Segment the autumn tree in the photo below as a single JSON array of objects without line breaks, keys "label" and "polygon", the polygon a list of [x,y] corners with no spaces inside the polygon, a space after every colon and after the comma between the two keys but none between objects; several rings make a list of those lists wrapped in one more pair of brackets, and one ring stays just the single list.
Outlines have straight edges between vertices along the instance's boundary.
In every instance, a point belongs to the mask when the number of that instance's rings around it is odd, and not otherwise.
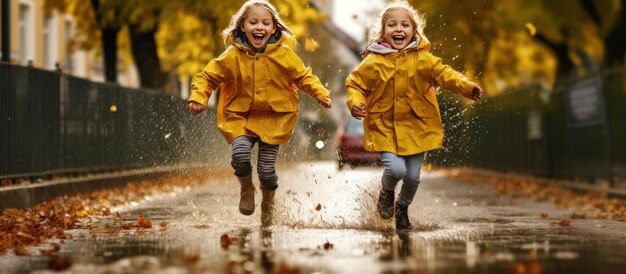
[{"label": "autumn tree", "polygon": [[76,27],[80,36],[79,45],[84,49],[92,49],[102,46],[100,52],[103,56],[103,61],[105,73],[105,80],[108,82],[117,82],[117,60],[118,56],[117,39],[121,26],[115,19],[118,13],[115,1],[97,0],[84,1],[70,0],[46,0],[44,3],[44,10],[49,14],[53,11],[57,11],[71,14],[78,23]]},{"label": "autumn tree", "polygon": [[426,32],[433,45],[433,50],[456,69],[464,70],[470,76],[475,76],[484,81],[488,93],[493,95],[507,88],[538,82],[550,85],[561,83],[572,77],[595,71],[602,67],[624,63],[626,39],[621,38],[626,31],[625,0],[581,0],[573,1],[557,0],[553,1],[531,0],[490,0],[464,3],[460,6],[457,1],[446,0],[436,1],[411,1],[410,2],[425,14],[428,22]]},{"label": "autumn tree", "polygon": [[597,71],[601,68],[618,64],[623,64],[626,47],[626,42],[622,37],[626,31],[625,8],[626,0],[609,0],[547,1],[536,0],[532,1],[524,1],[523,5],[518,8],[525,13],[523,17],[511,17],[515,20],[528,20],[529,32],[535,39],[550,50],[557,61],[556,77],[555,81],[557,85],[566,81],[571,78]]},{"label": "autumn tree", "polygon": [[[458,1],[449,0],[433,1],[420,1],[412,0],[408,1],[421,12],[427,21],[425,32],[428,38],[432,43],[432,51],[452,67],[463,72],[470,77],[478,79],[485,88],[488,95],[493,96],[508,88],[526,84],[535,81],[549,81],[550,75],[549,65],[544,64],[541,57],[546,52],[529,45],[530,39],[524,36],[524,23],[511,19],[521,15],[519,7],[521,3],[516,0],[506,0],[500,1],[492,0],[467,2],[459,5]],[[534,65],[527,60],[540,61],[539,65]]]},{"label": "autumn tree", "polygon": [[[87,50],[101,47],[104,54],[104,62],[107,73],[107,80],[115,82],[115,69],[117,56],[113,53],[128,50],[133,58],[143,87],[154,88],[164,88],[166,78],[174,73],[179,76],[196,74],[207,62],[222,51],[221,32],[228,24],[232,16],[245,1],[217,1],[183,0],[175,1],[159,0],[145,1],[99,0],[84,1],[78,0],[46,0],[45,6],[48,11],[57,10],[70,13],[75,17],[80,35],[80,45]],[[306,0],[278,0],[273,1],[284,20],[289,24],[297,37],[307,32],[307,22],[322,20],[322,16],[313,9],[308,7]],[[119,39],[125,39],[119,34],[127,34],[130,46],[126,49],[113,50],[120,44]]]},{"label": "autumn tree", "polygon": [[624,64],[626,52],[626,39],[624,39],[626,32],[626,0],[614,1],[602,1],[580,0],[582,7],[599,30],[604,42],[605,51],[604,64],[610,66]]}]

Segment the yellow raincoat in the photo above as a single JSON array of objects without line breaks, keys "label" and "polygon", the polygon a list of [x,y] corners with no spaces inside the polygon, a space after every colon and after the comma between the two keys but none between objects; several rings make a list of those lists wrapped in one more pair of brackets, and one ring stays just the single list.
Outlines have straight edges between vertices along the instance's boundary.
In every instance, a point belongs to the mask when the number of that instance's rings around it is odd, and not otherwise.
[{"label": "yellow raincoat", "polygon": [[213,60],[199,73],[192,78],[190,100],[206,106],[211,93],[221,84],[221,91],[218,104],[217,115],[217,126],[229,144],[237,137],[242,135],[256,137],[269,144],[284,144],[291,138],[298,114],[299,107],[298,88],[302,89],[311,96],[319,101],[329,97],[329,93],[323,86],[317,77],[312,74],[311,67],[307,68],[292,49],[295,44],[295,38],[284,32],[277,43],[267,45],[264,53],[255,53],[241,43],[235,43],[227,48],[219,57]]},{"label": "yellow raincoat", "polygon": [[441,63],[441,59],[429,53],[431,43],[424,39],[420,39],[419,45],[392,53],[382,54],[370,51],[361,63],[351,74],[346,81],[347,101],[349,109],[358,104],[366,105],[367,114],[364,120],[364,148],[369,151],[389,152],[399,155],[411,155],[442,147],[443,143],[443,128],[435,91],[435,86],[461,94],[466,97],[471,98],[473,89],[476,85],[460,73]]}]

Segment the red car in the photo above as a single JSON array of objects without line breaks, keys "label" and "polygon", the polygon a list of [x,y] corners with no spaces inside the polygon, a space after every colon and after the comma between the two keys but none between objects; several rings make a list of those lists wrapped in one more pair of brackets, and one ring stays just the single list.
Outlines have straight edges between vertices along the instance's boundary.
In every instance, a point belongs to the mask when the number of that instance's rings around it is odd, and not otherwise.
[{"label": "red car", "polygon": [[337,150],[338,160],[337,158],[338,167],[340,170],[347,164],[353,167],[365,164],[380,164],[380,153],[376,152],[370,152],[365,150],[363,145],[364,143],[364,132],[362,120],[358,120],[350,116],[346,121],[343,127],[339,128],[339,140]]}]

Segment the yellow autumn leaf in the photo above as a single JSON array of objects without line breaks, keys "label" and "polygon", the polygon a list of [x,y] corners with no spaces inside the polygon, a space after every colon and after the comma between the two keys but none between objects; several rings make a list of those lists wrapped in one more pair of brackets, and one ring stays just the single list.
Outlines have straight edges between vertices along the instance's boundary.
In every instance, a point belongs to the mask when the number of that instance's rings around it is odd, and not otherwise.
[{"label": "yellow autumn leaf", "polygon": [[537,31],[537,30],[534,24],[533,24],[529,22],[525,26],[529,34],[534,37],[536,35]]},{"label": "yellow autumn leaf", "polygon": [[305,41],[305,50],[308,52],[315,52],[320,46],[318,42],[312,38],[308,37]]}]

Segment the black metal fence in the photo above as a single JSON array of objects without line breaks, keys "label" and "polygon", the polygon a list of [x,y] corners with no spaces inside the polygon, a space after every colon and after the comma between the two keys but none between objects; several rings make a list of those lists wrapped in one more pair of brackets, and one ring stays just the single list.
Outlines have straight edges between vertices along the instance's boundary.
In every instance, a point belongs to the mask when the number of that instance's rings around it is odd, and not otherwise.
[{"label": "black metal fence", "polygon": [[189,163],[210,163],[227,152],[227,146],[215,126],[210,125],[214,120],[215,111],[208,111],[198,117],[194,117],[185,109],[183,100],[155,91],[131,89],[113,85],[98,83],[54,72],[0,63],[0,178],[35,177],[63,173],[77,173]]},{"label": "black metal fence", "polygon": [[[626,68],[619,68],[573,81],[552,91],[536,86],[508,92],[502,95],[484,100],[470,107],[462,105],[458,98],[444,93],[439,95],[446,134],[445,149],[433,152],[428,161],[441,165],[462,165],[552,177],[576,177],[618,179],[626,178],[626,103]],[[456,113],[467,111],[466,115],[460,116]]]},{"label": "black metal fence", "polygon": [[[191,163],[216,164],[228,165],[228,160],[216,161],[229,154],[228,146],[214,125],[216,111],[208,111],[198,117],[190,115],[185,109],[183,100],[155,91],[131,89],[93,82],[59,73],[0,63],[0,178],[36,177],[62,173],[78,173]],[[451,167],[463,165],[553,177],[626,178],[626,123],[622,120],[626,115],[626,69],[621,68],[580,79],[550,92],[537,86],[509,92],[469,106],[457,96],[444,92],[438,95],[446,133],[445,148],[429,153],[428,162]],[[288,151],[299,151],[302,142],[293,141],[282,150],[288,159],[302,158]]]}]

